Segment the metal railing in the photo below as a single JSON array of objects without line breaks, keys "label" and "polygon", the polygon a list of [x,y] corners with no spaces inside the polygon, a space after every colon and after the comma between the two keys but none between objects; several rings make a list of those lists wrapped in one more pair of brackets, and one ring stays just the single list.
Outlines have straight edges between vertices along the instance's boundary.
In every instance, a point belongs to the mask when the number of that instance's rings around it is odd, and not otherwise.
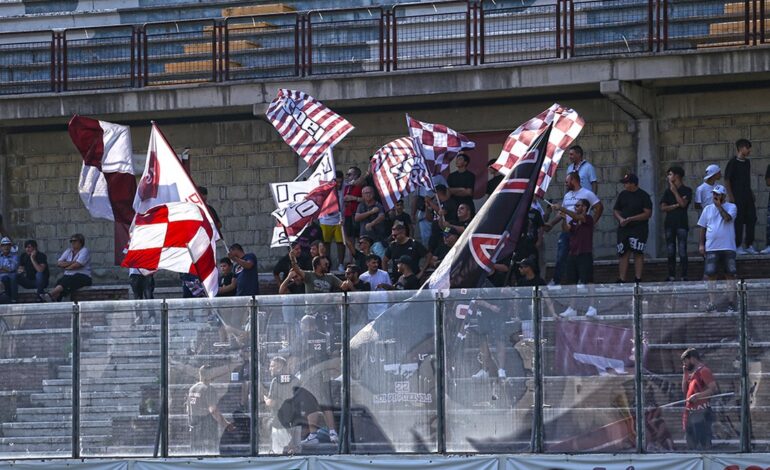
[{"label": "metal railing", "polygon": [[551,4],[524,6],[519,2],[500,0],[449,0],[430,3],[398,4],[390,8],[378,7],[328,10],[89,28],[0,34],[0,95],[215,82],[449,67],[621,54],[649,54],[662,51],[765,44],[765,1],[755,0],[610,0],[556,0]]},{"label": "metal railing", "polygon": [[[716,380],[719,396],[711,401],[713,433],[708,450],[723,452],[767,452],[770,415],[764,381],[770,361],[770,288],[768,280],[743,283],[684,283],[486,289],[278,296],[6,306],[0,307],[0,459],[49,457],[269,455],[276,453],[457,453],[694,452],[680,423],[684,411],[680,353],[695,346]],[[195,432],[197,413],[215,406],[232,426],[214,423],[207,436]],[[301,442],[313,412],[312,422],[338,430],[339,441]],[[205,383],[206,406],[197,409],[190,397]],[[598,316],[563,316],[571,309],[582,313],[591,306]]]}]

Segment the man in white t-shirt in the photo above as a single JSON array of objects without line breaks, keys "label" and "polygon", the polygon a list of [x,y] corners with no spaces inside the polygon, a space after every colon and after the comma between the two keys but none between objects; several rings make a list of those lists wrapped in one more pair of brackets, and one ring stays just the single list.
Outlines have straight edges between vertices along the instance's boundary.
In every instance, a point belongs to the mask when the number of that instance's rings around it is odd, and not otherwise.
[{"label": "man in white t-shirt", "polygon": [[721,177],[721,171],[718,165],[714,164],[710,164],[706,169],[702,184],[697,187],[694,194],[693,201],[697,210],[701,210],[707,206],[713,203],[712,191],[716,183]]},{"label": "man in white t-shirt", "polygon": [[369,306],[368,313],[369,321],[378,317],[383,311],[387,309],[388,305],[385,301],[387,298],[387,290],[392,285],[390,277],[388,273],[380,268],[381,258],[375,254],[371,254],[366,258],[367,267],[367,271],[359,276],[360,281],[369,283],[371,290],[369,297]]},{"label": "man in white t-shirt", "polygon": [[[715,185],[712,191],[712,204],[705,206],[697,224],[701,229],[699,251],[705,257],[704,266],[704,273],[709,281],[715,281],[720,263],[728,280],[735,280],[737,271],[736,262],[736,239],[734,225],[737,214],[737,208],[735,204],[726,201],[727,191],[723,185]],[[733,286],[729,288],[729,302],[727,308],[728,314],[737,312],[735,305],[735,290]],[[706,312],[716,312],[713,295],[714,290],[712,286],[709,290],[710,301]]]},{"label": "man in white t-shirt", "polygon": [[[565,184],[567,191],[560,206],[574,213],[575,205],[582,199],[588,200],[590,204],[590,211],[595,224],[597,223],[603,212],[603,205],[597,196],[589,190],[581,187],[580,176],[577,172],[572,172],[566,175]],[[546,231],[550,231],[557,223],[561,222],[562,231],[559,236],[557,247],[557,257],[552,284],[560,284],[562,273],[565,267],[569,249],[569,224],[571,217],[555,210],[555,217],[546,223],[544,227]]]}]

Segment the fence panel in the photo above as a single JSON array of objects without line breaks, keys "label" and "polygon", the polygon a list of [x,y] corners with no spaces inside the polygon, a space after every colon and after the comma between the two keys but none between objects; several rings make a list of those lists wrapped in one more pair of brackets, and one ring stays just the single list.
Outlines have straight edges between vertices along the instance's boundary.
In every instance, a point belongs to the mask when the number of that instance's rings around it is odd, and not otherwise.
[{"label": "fence panel", "polygon": [[483,9],[481,38],[483,43],[482,52],[482,63],[490,63],[523,61],[555,58],[559,57],[560,10],[557,5],[507,6],[502,3],[484,2]]},{"label": "fence panel", "polygon": [[570,1],[568,7],[572,55],[577,56],[594,56],[612,54],[627,54],[652,51],[654,35],[653,30],[653,22],[654,14],[652,0],[599,0],[595,1]]},{"label": "fence panel", "polygon": [[756,452],[770,452],[770,394],[764,382],[770,368],[770,281],[747,281],[747,301],[748,375],[750,417],[749,422],[751,441],[751,449]]},{"label": "fence panel", "polygon": [[255,79],[298,76],[300,72],[300,26],[298,14],[282,14],[278,15],[244,16],[226,18],[224,26],[224,68],[226,80]]},{"label": "fence panel", "polygon": [[664,49],[696,49],[749,44],[752,27],[752,2],[738,0],[733,2],[722,0],[663,0],[663,15]]},{"label": "fence panel", "polygon": [[55,62],[56,64],[54,37],[52,30],[27,33],[11,33],[0,35],[0,95],[50,92],[55,90]]},{"label": "fence panel", "polygon": [[467,65],[471,64],[471,12],[467,2],[450,2],[446,3],[412,5],[397,5],[393,8],[392,29],[392,53],[393,69],[415,69]]},{"label": "fence panel", "polygon": [[348,9],[308,13],[308,74],[316,75],[345,73],[349,74],[384,70],[384,49],[385,45],[384,30],[384,12],[380,6],[367,9]]},{"label": "fence panel", "polygon": [[145,85],[174,85],[216,81],[218,72],[217,26],[214,20],[192,20],[169,23],[153,23],[144,25],[143,64]]},{"label": "fence panel", "polygon": [[137,50],[135,30],[132,26],[64,30],[64,58],[63,89],[69,91],[123,88],[135,86],[136,69],[136,54]]}]

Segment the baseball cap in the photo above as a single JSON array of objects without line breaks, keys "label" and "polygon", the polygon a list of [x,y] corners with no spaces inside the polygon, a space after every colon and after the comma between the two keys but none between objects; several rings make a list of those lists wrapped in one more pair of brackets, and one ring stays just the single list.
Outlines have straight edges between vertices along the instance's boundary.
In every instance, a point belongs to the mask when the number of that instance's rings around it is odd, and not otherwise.
[{"label": "baseball cap", "polygon": [[535,262],[533,258],[527,257],[517,262],[517,264],[521,267],[529,267],[534,269],[535,267]]},{"label": "baseball cap", "polygon": [[715,185],[712,190],[712,193],[724,195],[728,194],[727,193],[726,188],[722,185]]},{"label": "baseball cap", "polygon": [[631,183],[639,185],[638,184],[639,180],[637,176],[633,173],[626,173],[620,182],[625,184],[626,183]]},{"label": "baseball cap", "polygon": [[715,164],[711,164],[706,168],[704,177],[703,179],[704,181],[712,177],[721,171],[719,166]]},{"label": "baseball cap", "polygon": [[413,259],[409,256],[407,255],[403,255],[398,258],[398,263],[400,263],[407,264],[411,266],[412,260]]},{"label": "baseball cap", "polygon": [[4,238],[0,239],[0,245],[12,245],[12,242],[10,238],[8,237],[2,237]]}]

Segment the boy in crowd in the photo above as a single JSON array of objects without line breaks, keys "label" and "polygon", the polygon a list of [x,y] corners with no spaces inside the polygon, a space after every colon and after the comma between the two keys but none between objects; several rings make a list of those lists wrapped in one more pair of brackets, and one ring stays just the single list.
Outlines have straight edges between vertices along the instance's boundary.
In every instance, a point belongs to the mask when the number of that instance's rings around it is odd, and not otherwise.
[{"label": "boy in crowd", "polygon": [[734,220],[735,238],[737,249],[737,255],[758,254],[753,245],[755,237],[756,215],[755,196],[751,187],[751,169],[749,157],[751,153],[752,143],[746,139],[739,139],[736,143],[736,155],[728,161],[725,171],[725,183],[728,200],[736,205],[738,213]]},{"label": "boy in crowd", "polygon": [[674,281],[676,274],[676,256],[678,251],[680,260],[681,280],[686,282],[688,275],[687,238],[689,229],[687,211],[692,198],[692,190],[683,184],[684,170],[678,166],[671,166],[667,173],[667,179],[668,187],[661,198],[660,205],[661,210],[666,214],[664,222],[665,236],[668,259],[668,281]]}]

